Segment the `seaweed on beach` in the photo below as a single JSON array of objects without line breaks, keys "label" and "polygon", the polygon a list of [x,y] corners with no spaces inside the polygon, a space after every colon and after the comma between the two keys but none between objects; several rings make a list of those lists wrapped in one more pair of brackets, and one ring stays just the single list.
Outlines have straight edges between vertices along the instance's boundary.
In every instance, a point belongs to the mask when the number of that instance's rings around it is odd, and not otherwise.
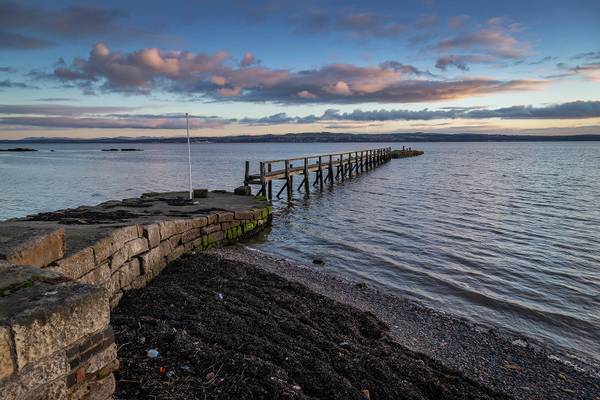
[{"label": "seaweed on beach", "polygon": [[370,313],[360,311],[315,293],[300,284],[291,282],[247,264],[228,261],[213,255],[200,254],[183,258],[171,264],[147,288],[128,292],[111,316],[119,348],[120,369],[117,374],[117,399],[411,399],[493,399],[504,398],[444,367],[426,356],[408,350],[394,342],[387,334],[387,327]]}]

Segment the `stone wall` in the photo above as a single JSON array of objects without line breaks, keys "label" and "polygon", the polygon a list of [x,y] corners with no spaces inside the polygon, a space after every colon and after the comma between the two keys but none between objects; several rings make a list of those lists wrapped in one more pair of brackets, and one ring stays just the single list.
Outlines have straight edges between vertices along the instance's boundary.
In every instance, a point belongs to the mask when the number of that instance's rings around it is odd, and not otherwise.
[{"label": "stone wall", "polygon": [[111,234],[97,242],[51,264],[45,269],[57,272],[78,282],[99,285],[105,288],[109,296],[111,308],[116,306],[125,291],[143,287],[162,271],[167,264],[184,254],[193,251],[201,251],[210,247],[233,242],[241,238],[252,236],[270,222],[271,210],[270,206],[259,209],[236,211],[219,211],[207,215],[180,219],[167,220],[150,224],[138,224],[115,229]]},{"label": "stone wall", "polygon": [[[110,310],[117,306],[125,291],[144,287],[172,261],[186,253],[231,243],[254,235],[269,225],[272,217],[270,205],[250,199],[245,201],[235,200],[229,210],[206,208],[179,218],[169,217],[173,209],[163,211],[166,215],[155,215],[151,218],[134,218],[131,223],[77,227],[33,219],[0,224],[0,400],[59,399],[92,399],[103,400],[111,398],[115,387],[114,371],[118,368],[117,350],[110,322]],[[230,201],[227,197],[214,196],[216,202]]]}]

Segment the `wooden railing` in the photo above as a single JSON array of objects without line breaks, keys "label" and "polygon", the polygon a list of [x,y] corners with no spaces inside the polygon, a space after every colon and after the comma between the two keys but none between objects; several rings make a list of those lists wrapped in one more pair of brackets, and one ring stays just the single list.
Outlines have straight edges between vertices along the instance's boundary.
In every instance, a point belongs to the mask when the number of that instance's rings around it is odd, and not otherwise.
[{"label": "wooden railing", "polygon": [[250,174],[250,162],[246,161],[245,170],[244,185],[261,185],[258,195],[266,196],[269,200],[273,198],[273,180],[285,180],[284,184],[277,194],[278,198],[286,188],[288,200],[292,198],[294,176],[299,175],[304,178],[296,190],[300,191],[303,187],[305,195],[310,194],[310,174],[314,173],[314,181],[312,186],[318,186],[321,191],[326,183],[333,185],[335,181],[343,182],[348,178],[376,167],[390,160],[392,153],[391,147],[357,151],[284,159],[260,161],[259,166],[259,174]]}]

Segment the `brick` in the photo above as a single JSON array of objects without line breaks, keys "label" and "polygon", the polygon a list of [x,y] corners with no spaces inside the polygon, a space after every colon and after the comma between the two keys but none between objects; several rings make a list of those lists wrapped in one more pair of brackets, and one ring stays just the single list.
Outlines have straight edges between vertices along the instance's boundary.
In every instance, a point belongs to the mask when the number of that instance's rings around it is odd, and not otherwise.
[{"label": "brick", "polygon": [[234,213],[232,212],[225,211],[221,211],[216,213],[218,218],[217,222],[221,223],[224,222],[232,221],[234,218]]},{"label": "brick", "polygon": [[11,356],[12,352],[11,347],[12,349],[11,343],[9,338],[8,329],[4,327],[0,327],[0,380],[4,379],[12,374],[14,370],[14,366],[13,361]]},{"label": "brick", "polygon": [[160,229],[158,224],[151,224],[153,225],[148,225],[144,226],[144,237],[146,237],[147,238],[149,247],[152,248],[157,247],[160,243],[161,238],[160,235]]},{"label": "brick", "polygon": [[57,261],[57,266],[50,267],[50,269],[72,279],[78,279],[95,268],[96,264],[95,264],[93,251],[91,247],[88,247],[64,259]]},{"label": "brick", "polygon": [[149,250],[147,238],[138,238],[133,240],[126,243],[125,247],[127,250],[128,258],[131,258],[137,255]]}]

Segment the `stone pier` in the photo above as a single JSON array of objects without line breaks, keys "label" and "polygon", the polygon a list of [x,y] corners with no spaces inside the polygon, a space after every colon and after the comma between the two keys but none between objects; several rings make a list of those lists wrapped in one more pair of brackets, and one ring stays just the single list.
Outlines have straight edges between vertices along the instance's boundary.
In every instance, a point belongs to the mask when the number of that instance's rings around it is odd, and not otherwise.
[{"label": "stone pier", "polygon": [[0,222],[0,399],[111,399],[115,384],[113,373],[118,367],[114,338],[110,324],[110,310],[118,304],[125,291],[144,287],[172,261],[184,254],[230,243],[256,235],[270,225],[272,210],[268,203],[249,196],[237,196],[230,193],[197,190],[193,202],[186,201],[184,193],[148,193],[139,198],[107,202],[97,205],[46,213]]}]

